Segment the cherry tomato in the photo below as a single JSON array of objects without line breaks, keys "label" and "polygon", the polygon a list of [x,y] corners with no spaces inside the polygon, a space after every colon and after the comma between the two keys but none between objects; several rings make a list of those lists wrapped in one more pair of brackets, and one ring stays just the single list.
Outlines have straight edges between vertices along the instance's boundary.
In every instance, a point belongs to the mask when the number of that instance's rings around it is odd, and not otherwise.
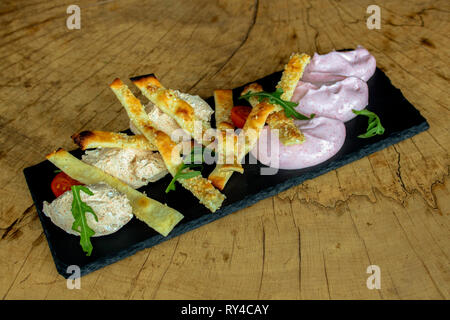
[{"label": "cherry tomato", "polygon": [[59,172],[53,179],[51,183],[51,188],[55,196],[58,197],[67,191],[71,189],[71,186],[75,185],[79,185],[83,184],[78,181],[73,179],[63,172]]},{"label": "cherry tomato", "polygon": [[236,127],[239,128],[243,128],[244,125],[252,109],[251,107],[245,106],[236,106],[232,108],[231,113],[231,119]]}]

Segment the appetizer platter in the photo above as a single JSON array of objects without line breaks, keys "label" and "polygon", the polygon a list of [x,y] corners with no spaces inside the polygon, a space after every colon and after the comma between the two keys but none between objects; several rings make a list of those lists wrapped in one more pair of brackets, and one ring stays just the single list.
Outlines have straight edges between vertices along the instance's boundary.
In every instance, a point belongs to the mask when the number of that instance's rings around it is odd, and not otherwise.
[{"label": "appetizer platter", "polygon": [[151,74],[129,78],[130,82],[144,97],[139,100],[122,79],[115,79],[109,86],[130,119],[130,128],[123,132],[107,132],[97,128],[73,134],[72,139],[79,148],[70,152],[58,148],[46,156],[47,160],[25,169],[24,173],[57,269],[62,276],[68,277],[67,268],[71,265],[78,265],[84,275],[147,248],[213,221],[301,183],[387,147],[427,129],[428,123],[376,65],[375,58],[363,47],[358,46],[355,50],[335,51],[323,55],[291,54],[283,70],[234,89],[218,88],[212,97],[205,99],[165,87],[155,75]]}]

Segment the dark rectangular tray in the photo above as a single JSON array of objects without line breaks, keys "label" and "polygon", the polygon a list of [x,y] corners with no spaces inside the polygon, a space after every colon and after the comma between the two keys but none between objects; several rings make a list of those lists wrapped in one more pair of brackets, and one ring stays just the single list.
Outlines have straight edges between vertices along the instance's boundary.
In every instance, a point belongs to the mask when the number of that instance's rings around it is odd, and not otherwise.
[{"label": "dark rectangular tray", "polygon": [[[67,272],[68,265],[78,265],[84,275],[132,255],[138,251],[153,246],[251,205],[262,199],[275,195],[306,180],[311,179],[413,136],[429,128],[427,121],[404,97],[399,89],[395,88],[389,78],[378,68],[368,83],[369,91],[369,109],[377,114],[386,130],[384,135],[366,139],[356,138],[359,134],[364,133],[367,127],[367,117],[358,117],[346,123],[347,136],[342,149],[332,158],[316,166],[298,170],[279,170],[277,174],[272,176],[260,175],[261,163],[244,165],[244,175],[234,174],[223,191],[227,198],[217,213],[211,213],[188,191],[178,185],[175,191],[165,194],[165,189],[171,180],[169,176],[141,188],[148,196],[180,211],[185,217],[166,238],[162,236],[142,222],[134,218],[119,231],[111,235],[96,238],[92,238],[93,250],[91,257],[86,257],[79,244],[79,237],[68,234],[52,223],[42,212],[43,201],[51,202],[55,198],[50,188],[51,181],[55,175],[54,171],[56,167],[47,160],[23,170],[58,272],[65,278],[71,275]],[[281,71],[257,80],[268,91],[273,91],[281,76]],[[237,98],[240,94],[244,86],[233,89],[236,104],[243,104],[242,100],[238,102]],[[213,98],[209,97],[206,101],[214,108]],[[207,166],[203,175],[207,176],[208,171],[212,170],[212,166]],[[79,149],[72,152],[79,158],[82,153]]]}]

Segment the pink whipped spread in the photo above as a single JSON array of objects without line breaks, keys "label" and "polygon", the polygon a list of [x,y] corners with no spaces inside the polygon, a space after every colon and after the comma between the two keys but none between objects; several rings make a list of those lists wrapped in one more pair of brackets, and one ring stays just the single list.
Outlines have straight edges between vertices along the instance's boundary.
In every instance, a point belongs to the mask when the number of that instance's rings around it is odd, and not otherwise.
[{"label": "pink whipped spread", "polygon": [[368,103],[368,88],[367,83],[358,78],[353,77],[349,77],[339,81],[331,83],[316,84],[307,82],[299,81],[291,100],[300,103],[295,109],[303,114],[308,115],[314,114],[337,119],[345,122],[357,116],[352,111],[352,109],[363,110]]},{"label": "pink whipped spread", "polygon": [[307,138],[303,144],[286,146],[276,139],[270,139],[270,128],[266,127],[263,131],[256,147],[251,152],[260,162],[271,167],[283,169],[299,169],[316,165],[329,159],[339,151],[345,141],[346,131],[344,123],[357,116],[351,110],[362,110],[368,105],[368,87],[366,81],[374,74],[376,67],[376,60],[365,48],[358,46],[356,50],[343,52],[334,51],[324,55],[315,54],[306,68],[302,78],[298,83],[291,100],[299,103],[295,110],[306,115],[316,114],[316,118],[308,121],[296,121],[297,125]]},{"label": "pink whipped spread", "polygon": [[310,62],[305,69],[302,80],[306,82],[332,82],[344,79],[346,77],[357,77],[364,81],[368,81],[375,71],[376,67],[376,60],[366,49],[359,45],[355,50],[343,52],[333,51],[327,54],[321,55],[315,53]]},{"label": "pink whipped spread", "polygon": [[311,120],[297,120],[295,122],[305,136],[306,141],[302,144],[286,146],[279,142],[270,141],[271,137],[270,127],[266,126],[263,130],[258,141],[257,147],[252,150],[251,154],[255,157],[262,163],[271,167],[285,169],[300,169],[316,165],[332,157],[342,146],[345,140],[346,134],[345,124],[342,121],[325,117],[316,117]]}]

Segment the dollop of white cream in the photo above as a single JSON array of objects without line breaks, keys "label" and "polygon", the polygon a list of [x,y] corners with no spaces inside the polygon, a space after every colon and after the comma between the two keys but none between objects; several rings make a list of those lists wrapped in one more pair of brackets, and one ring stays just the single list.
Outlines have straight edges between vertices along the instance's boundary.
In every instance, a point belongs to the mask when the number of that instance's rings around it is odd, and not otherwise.
[{"label": "dollop of white cream", "polygon": [[[176,121],[168,115],[162,111],[156,106],[150,102],[144,107],[150,119],[153,123],[157,123],[159,127],[158,128],[165,133],[170,136],[171,136],[173,132],[180,129],[180,128]],[[135,126],[130,120],[130,130],[135,134],[142,134]]]},{"label": "dollop of white cream", "polygon": [[152,151],[129,148],[124,149],[118,148],[100,148],[86,151],[82,157],[82,161],[95,166],[126,183],[136,189],[148,184],[150,182],[154,182],[165,176],[168,172],[166,167],[160,154]]},{"label": "dollop of white cream", "polygon": [[210,107],[208,103],[199,96],[197,95],[193,95],[181,92],[177,90],[174,90],[178,97],[186,102],[190,105],[191,105],[194,111],[195,116],[199,119],[207,123],[209,123],[211,119],[211,117],[214,112],[214,110]]},{"label": "dollop of white cream", "polygon": [[[80,196],[81,200],[91,207],[99,220],[97,222],[91,213],[86,213],[87,224],[95,233],[94,237],[111,234],[117,231],[133,218],[132,208],[126,195],[112,188],[108,185],[104,183],[86,185],[94,195],[89,195],[80,190]],[[43,207],[43,211],[46,216],[50,218],[53,223],[68,233],[79,236],[81,234],[71,229],[74,221],[71,209],[73,198],[72,190],[69,190],[50,203],[45,201]]]}]

